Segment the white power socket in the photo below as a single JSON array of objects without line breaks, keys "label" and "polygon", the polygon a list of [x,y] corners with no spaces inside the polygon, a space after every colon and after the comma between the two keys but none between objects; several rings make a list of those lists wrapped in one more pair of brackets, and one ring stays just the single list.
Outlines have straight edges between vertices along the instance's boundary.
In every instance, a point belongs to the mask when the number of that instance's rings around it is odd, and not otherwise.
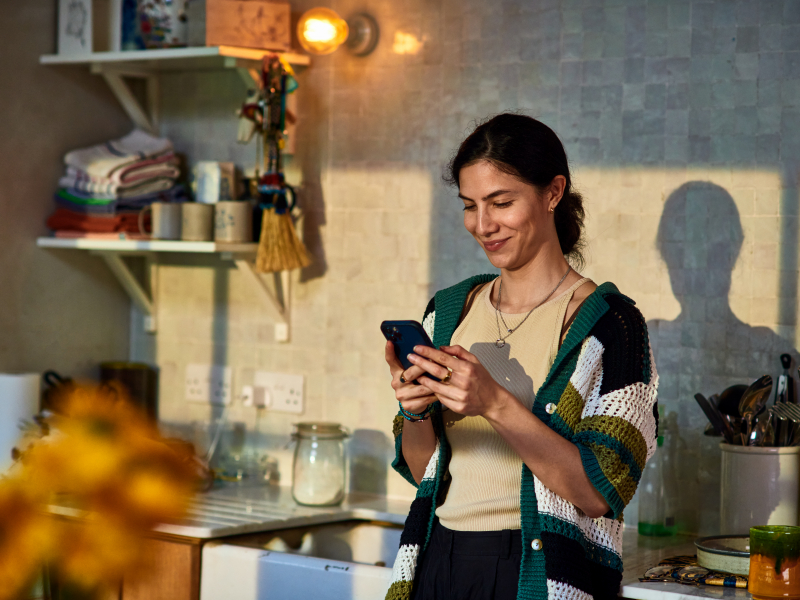
[{"label": "white power socket", "polygon": [[220,365],[210,365],[190,364],[186,366],[185,379],[185,398],[189,401],[202,403],[221,404],[230,404],[232,397],[231,391],[232,387],[232,368]]},{"label": "white power socket", "polygon": [[[261,371],[256,371],[254,377],[254,389],[257,393],[259,388],[264,389],[266,406],[271,410],[299,414],[303,414],[304,404],[304,377],[300,375],[294,375]],[[256,393],[255,404],[258,405],[259,397]]]},{"label": "white power socket", "polygon": [[271,399],[268,391],[264,387],[247,385],[242,387],[242,393],[240,397],[242,400],[243,406],[248,407],[265,408],[270,406]]}]

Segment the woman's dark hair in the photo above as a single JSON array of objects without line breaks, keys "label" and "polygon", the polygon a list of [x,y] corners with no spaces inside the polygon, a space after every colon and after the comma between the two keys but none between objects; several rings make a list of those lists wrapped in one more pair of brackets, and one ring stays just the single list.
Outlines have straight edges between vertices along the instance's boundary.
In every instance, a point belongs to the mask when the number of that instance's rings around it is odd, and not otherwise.
[{"label": "woman's dark hair", "polygon": [[534,186],[540,190],[548,186],[557,175],[565,176],[566,182],[563,196],[554,213],[555,225],[562,253],[575,265],[583,265],[582,229],[585,215],[582,196],[572,189],[570,170],[563,145],[553,130],[536,119],[518,114],[505,113],[494,117],[478,126],[462,143],[448,166],[444,179],[451,185],[459,186],[459,176],[461,169],[481,160],[489,161],[498,169]]}]

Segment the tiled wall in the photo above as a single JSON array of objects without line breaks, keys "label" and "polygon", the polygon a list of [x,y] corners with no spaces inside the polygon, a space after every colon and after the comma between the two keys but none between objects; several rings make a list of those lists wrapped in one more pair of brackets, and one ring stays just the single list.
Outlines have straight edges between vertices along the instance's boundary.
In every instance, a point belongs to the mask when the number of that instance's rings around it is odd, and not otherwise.
[{"label": "tiled wall", "polygon": [[[712,533],[717,530],[719,461],[717,440],[702,436],[705,419],[692,398],[778,370],[778,354],[797,348],[797,166],[800,155],[800,1],[693,2],[556,0],[488,2],[471,0],[339,1],[330,3],[346,17],[360,9],[374,14],[381,26],[381,42],[368,58],[350,57],[345,50],[312,60],[312,66],[300,74],[297,154],[289,164],[289,179],[302,187],[301,199],[308,214],[304,231],[317,265],[296,275],[291,344],[272,342],[272,321],[235,270],[175,264],[161,268],[156,359],[162,367],[162,413],[166,419],[206,418],[208,410],[182,400],[183,369],[187,363],[222,360],[234,367],[240,384],[257,368],[306,375],[306,419],[337,420],[359,431],[354,447],[363,459],[356,470],[373,488],[409,496],[411,488],[393,475],[383,478],[394,405],[383,360],[378,324],[384,318],[418,318],[433,291],[491,267],[463,227],[455,193],[441,182],[442,167],[474,121],[503,110],[519,109],[548,123],[563,138],[588,210],[586,273],[598,281],[611,280],[638,302],[648,321],[659,370],[669,449],[677,461],[682,527]],[[246,90],[235,72],[173,76],[164,79],[164,131],[190,159],[235,160],[242,168],[252,165],[253,147],[237,147],[235,111]],[[287,435],[294,417],[271,412],[266,420],[270,447],[288,467]],[[412,34],[422,45],[416,54],[398,54],[397,33]],[[254,410],[234,406],[232,417],[254,423]],[[636,503],[627,512],[628,522],[636,522]],[[293,2],[297,12],[313,3]],[[143,347],[139,333],[133,347]]]}]

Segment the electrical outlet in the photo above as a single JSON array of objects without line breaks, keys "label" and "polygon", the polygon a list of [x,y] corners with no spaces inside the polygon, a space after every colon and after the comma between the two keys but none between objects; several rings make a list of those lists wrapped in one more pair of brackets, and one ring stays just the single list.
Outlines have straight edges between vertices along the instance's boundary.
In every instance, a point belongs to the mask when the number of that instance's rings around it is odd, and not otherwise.
[{"label": "electrical outlet", "polygon": [[232,368],[219,365],[208,365],[190,364],[186,366],[185,379],[185,399],[194,402],[217,404],[231,404]]},{"label": "electrical outlet", "polygon": [[254,389],[254,406],[258,408],[267,408],[271,406],[271,396],[269,390],[263,387],[257,386]]},{"label": "electrical outlet", "polygon": [[270,394],[264,387],[247,385],[242,387],[242,393],[240,397],[242,400],[243,406],[248,407],[264,408],[270,406]]},{"label": "electrical outlet", "polygon": [[[299,414],[303,414],[304,384],[304,379],[302,375],[295,375],[256,371],[254,379],[254,387],[256,391],[260,388],[264,389],[265,396],[264,401],[270,410]],[[256,394],[255,404],[258,405],[258,398]]]}]

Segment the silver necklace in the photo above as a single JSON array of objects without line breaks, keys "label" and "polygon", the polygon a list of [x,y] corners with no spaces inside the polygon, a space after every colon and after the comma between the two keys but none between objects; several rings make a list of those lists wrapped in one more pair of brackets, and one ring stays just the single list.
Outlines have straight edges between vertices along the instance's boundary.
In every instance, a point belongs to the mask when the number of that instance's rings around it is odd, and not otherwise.
[{"label": "silver necklace", "polygon": [[[568,265],[568,269],[558,283],[548,295],[538,304],[531,309],[517,326],[513,328],[509,328],[504,319],[499,309],[502,297],[502,277],[500,280],[497,304],[495,307],[497,327],[498,329],[498,338],[495,343],[496,348],[501,348],[505,346],[505,340],[518,329],[519,329],[532,313],[535,310],[547,301],[560,286],[571,271],[571,266]],[[502,321],[503,325],[508,332],[504,337],[501,333],[500,321]]]}]

